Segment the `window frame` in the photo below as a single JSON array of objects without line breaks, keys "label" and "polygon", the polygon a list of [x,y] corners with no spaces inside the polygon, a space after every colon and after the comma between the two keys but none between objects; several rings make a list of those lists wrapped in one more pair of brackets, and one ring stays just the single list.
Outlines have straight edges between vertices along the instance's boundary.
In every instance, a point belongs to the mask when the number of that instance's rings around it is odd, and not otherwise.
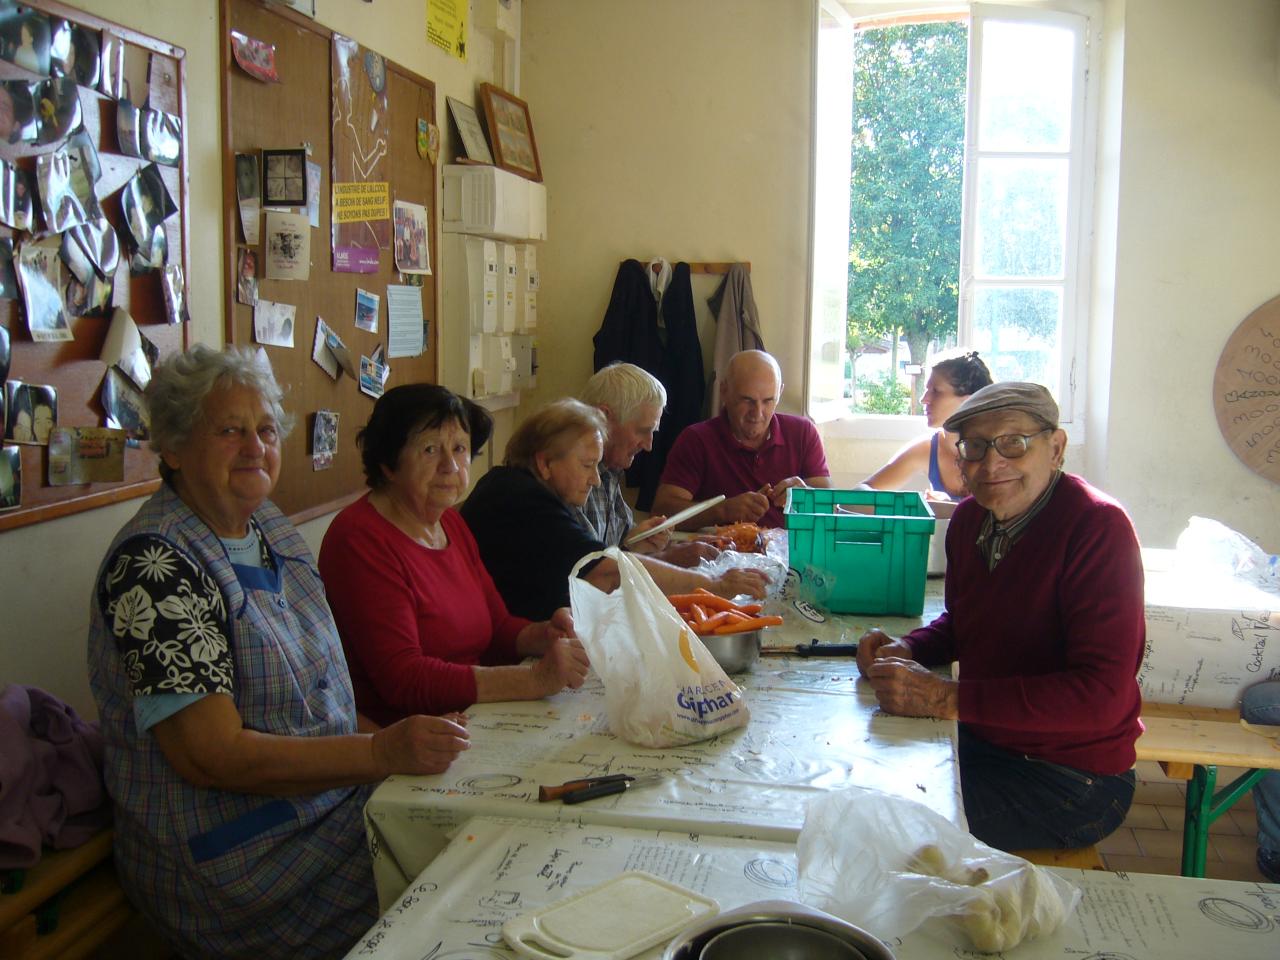
[{"label": "window frame", "polygon": [[[961,346],[972,342],[974,285],[984,281],[973,276],[977,159],[981,156],[1010,156],[1004,152],[978,153],[976,148],[981,56],[981,22],[990,20],[1053,23],[1076,31],[1077,72],[1072,94],[1072,131],[1069,163],[1059,390],[1062,423],[1072,427],[1073,443],[1084,443],[1087,356],[1092,267],[1092,215],[1096,189],[1096,145],[1098,137],[1102,7],[1096,0],[1011,0],[1007,2],[937,2],[902,0],[902,4],[860,3],[855,0],[814,0],[813,122],[815,127],[821,93],[817,50],[822,11],[838,5],[850,28],[913,19],[933,19],[967,13],[970,23],[970,51],[967,87],[959,301],[957,336]],[[805,409],[812,418],[824,423],[824,435],[831,438],[905,441],[921,435],[921,416],[855,413],[837,403],[818,403],[811,395],[812,338],[817,307],[813,279],[818,253],[811,229],[810,296],[805,341]],[[815,149],[812,166],[810,208],[811,226],[817,200],[819,159]]]}]

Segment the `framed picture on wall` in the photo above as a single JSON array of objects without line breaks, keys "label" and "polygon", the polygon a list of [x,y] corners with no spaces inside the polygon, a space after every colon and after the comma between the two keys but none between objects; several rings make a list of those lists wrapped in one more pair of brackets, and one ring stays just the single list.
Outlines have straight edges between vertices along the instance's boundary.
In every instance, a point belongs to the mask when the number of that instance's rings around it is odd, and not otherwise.
[{"label": "framed picture on wall", "polygon": [[481,85],[481,97],[496,163],[500,167],[535,181],[542,181],[542,174],[528,106],[525,102],[498,87],[487,83]]},{"label": "framed picture on wall", "polygon": [[470,105],[451,97],[447,98],[449,110],[459,134],[467,160],[485,164],[493,164],[494,160],[485,139],[483,128],[475,111]]}]

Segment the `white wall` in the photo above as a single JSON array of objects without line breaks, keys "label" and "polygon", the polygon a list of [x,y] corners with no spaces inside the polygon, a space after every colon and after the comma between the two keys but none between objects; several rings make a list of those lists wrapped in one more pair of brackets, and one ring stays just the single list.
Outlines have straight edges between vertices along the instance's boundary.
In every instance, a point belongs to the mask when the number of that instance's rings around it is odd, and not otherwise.
[{"label": "white wall", "polygon": [[1214,369],[1227,338],[1248,313],[1280,292],[1280,163],[1280,80],[1276,60],[1280,41],[1280,5],[1271,0],[1234,0],[1213,4],[1191,0],[1130,0],[1125,4],[1122,139],[1119,149],[1113,359],[1110,374],[1109,430],[1105,446],[1107,488],[1131,509],[1144,543],[1170,547],[1191,513],[1213,517],[1254,538],[1272,552],[1280,552],[1280,487],[1245,469],[1221,439],[1210,399]]},{"label": "white wall", "polygon": [[[84,658],[90,591],[105,546],[138,507],[135,500],[0,534],[0,680],[38,685],[58,694],[87,716],[96,713],[88,690]],[[215,0],[80,0],[78,6],[90,13],[185,48],[187,55],[189,209],[191,239],[189,289],[193,339],[221,345],[223,324],[221,205],[220,75],[219,3]],[[423,0],[379,0],[373,5],[347,0],[317,0],[317,20],[350,36],[437,83],[437,123],[446,133],[446,154],[453,138],[444,108],[447,95],[473,102],[477,85],[501,72],[501,53],[479,31],[472,31],[466,65],[426,43]],[[316,550],[329,518],[303,525],[303,534]],[[328,76],[316,80],[316,96],[328,97]]]}]

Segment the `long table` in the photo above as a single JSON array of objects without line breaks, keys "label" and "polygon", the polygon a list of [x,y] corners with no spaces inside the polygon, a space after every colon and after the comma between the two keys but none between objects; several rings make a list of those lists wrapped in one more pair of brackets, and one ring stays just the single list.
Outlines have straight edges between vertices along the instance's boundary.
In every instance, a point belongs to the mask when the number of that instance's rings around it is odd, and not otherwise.
[{"label": "long table", "polygon": [[[451,845],[420,874],[348,954],[348,958],[508,960],[515,956],[501,938],[502,923],[632,869],[645,871],[717,899],[722,911],[763,899],[799,900],[795,848],[789,843],[632,828],[601,830],[597,824],[477,818],[460,825]],[[1280,885],[1074,870],[1056,870],[1084,891],[1081,906],[1055,935],[1016,947],[1019,960],[1131,960],[1148,957],[1175,960],[1217,956],[1247,958],[1280,956]],[[919,931],[889,945],[903,960],[947,960],[975,955]],[[663,946],[639,955],[644,960],[659,960]]]},{"label": "long table", "polygon": [[[856,683],[857,670],[853,660],[769,656],[736,678],[752,714],[745,728],[691,745],[660,750],[631,746],[608,731],[603,685],[592,674],[582,688],[539,701],[475,705],[470,712],[471,747],[445,773],[433,776],[388,778],[371,796],[364,812],[380,901],[385,908],[444,849],[452,832],[472,816],[514,817],[793,842],[802,824],[807,798],[856,783],[920,800],[956,824],[965,825],[956,764],[954,722],[893,716],[880,712],[869,685]],[[538,786],[613,773],[664,776],[661,783],[573,806],[537,802]],[[796,643],[810,632],[787,620]]]}]

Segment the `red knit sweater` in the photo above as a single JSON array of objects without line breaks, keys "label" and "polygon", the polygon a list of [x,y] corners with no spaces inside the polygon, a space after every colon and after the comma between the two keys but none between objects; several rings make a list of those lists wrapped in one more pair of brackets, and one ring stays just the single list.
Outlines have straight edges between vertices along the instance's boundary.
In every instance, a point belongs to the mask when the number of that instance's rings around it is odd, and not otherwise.
[{"label": "red knit sweater", "polygon": [[927,665],[960,661],[959,716],[977,735],[998,746],[1027,756],[1110,776],[1124,772],[1134,765],[1141,699],[1136,677],[1145,645],[1144,588],[1140,551],[1133,525],[1120,504],[1075,476],[1063,474],[1051,498],[1003,560],[990,573],[975,543],[986,512],[972,497],[958,506],[947,531],[946,613],[904,638],[918,661]]},{"label": "red knit sweater", "polygon": [[437,714],[464,709],[476,701],[476,685],[472,665],[517,663],[516,636],[529,621],[510,614],[482,563],[469,528],[454,510],[445,510],[441,520],[450,543],[444,550],[432,550],[417,544],[375,510],[365,496],[338,513],[325,534],[319,557],[319,567],[347,659],[359,712],[384,725],[414,713]]}]

